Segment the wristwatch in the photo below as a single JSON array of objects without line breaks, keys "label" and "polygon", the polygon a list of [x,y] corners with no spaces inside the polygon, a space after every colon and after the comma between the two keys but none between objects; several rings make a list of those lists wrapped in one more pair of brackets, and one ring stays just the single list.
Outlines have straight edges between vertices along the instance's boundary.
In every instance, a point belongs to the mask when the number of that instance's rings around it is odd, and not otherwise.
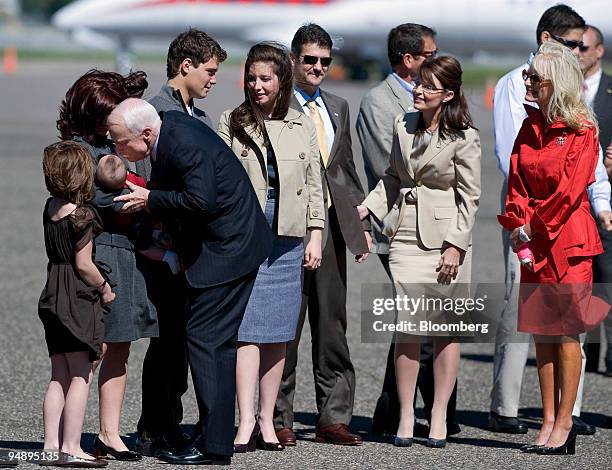
[{"label": "wristwatch", "polygon": [[530,241],[531,240],[527,234],[524,229],[525,226],[521,226],[519,229],[519,238],[522,242],[526,243]]}]

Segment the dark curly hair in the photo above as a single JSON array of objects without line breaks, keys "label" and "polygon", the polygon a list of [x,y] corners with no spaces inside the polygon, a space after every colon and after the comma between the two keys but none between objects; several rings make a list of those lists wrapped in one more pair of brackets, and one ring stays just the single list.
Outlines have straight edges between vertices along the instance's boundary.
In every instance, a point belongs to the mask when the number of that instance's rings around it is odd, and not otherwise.
[{"label": "dark curly hair", "polygon": [[91,144],[99,137],[96,132],[99,127],[104,125],[107,117],[118,104],[130,97],[141,98],[148,85],[145,73],[141,71],[133,72],[126,76],[113,72],[108,72],[92,69],[79,78],[70,88],[60,106],[59,118],[56,123],[62,140],[71,140],[76,137],[82,137],[87,143]]},{"label": "dark curly hair", "polygon": [[200,64],[205,63],[214,58],[220,63],[224,61],[227,57],[226,51],[212,38],[204,32],[194,28],[190,29],[178,35],[171,43],[168,50],[166,67],[168,80],[176,77],[180,71],[181,63],[187,58],[191,59],[194,67],[199,67]]},{"label": "dark curly hair", "polygon": [[252,126],[256,128],[257,132],[261,135],[265,128],[262,112],[248,87],[250,68],[254,63],[261,62],[270,63],[275,73],[278,77],[280,90],[276,99],[271,119],[283,119],[287,114],[293,94],[293,70],[288,51],[280,44],[266,42],[255,45],[249,50],[244,68],[244,93],[245,99],[243,103],[232,111],[230,118],[230,128],[233,135],[243,143],[252,143],[245,129]]}]

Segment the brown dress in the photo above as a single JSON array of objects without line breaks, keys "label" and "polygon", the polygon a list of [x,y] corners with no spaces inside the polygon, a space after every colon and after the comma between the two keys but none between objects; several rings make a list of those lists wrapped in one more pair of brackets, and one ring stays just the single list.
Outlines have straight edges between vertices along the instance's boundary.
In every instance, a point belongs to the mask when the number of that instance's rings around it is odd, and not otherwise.
[{"label": "brown dress", "polygon": [[86,205],[80,206],[71,214],[55,221],[48,214],[48,208],[51,198],[46,203],[43,215],[44,236],[46,252],[49,260],[47,268],[47,281],[39,299],[38,310],[39,316],[44,326],[45,338],[50,356],[56,354],[81,351],[89,351],[91,361],[101,356],[104,332],[102,304],[96,288],[86,285],[79,275],[75,265],[75,253],[86,245],[101,229],[98,215],[93,207]]}]

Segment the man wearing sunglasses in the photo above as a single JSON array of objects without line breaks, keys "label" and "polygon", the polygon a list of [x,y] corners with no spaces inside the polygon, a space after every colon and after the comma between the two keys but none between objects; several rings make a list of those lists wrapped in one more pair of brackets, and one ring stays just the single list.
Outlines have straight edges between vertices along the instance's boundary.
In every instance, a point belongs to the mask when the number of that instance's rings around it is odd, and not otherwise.
[{"label": "man wearing sunglasses", "polygon": [[[529,336],[517,332],[518,294],[520,270],[517,256],[511,250],[508,231],[504,231],[502,235],[506,273],[506,295],[496,339],[494,362],[494,373],[489,420],[489,429],[496,432],[519,434],[528,433],[527,425],[517,419],[523,373],[529,349]],[[510,156],[516,137],[527,114],[524,107],[526,90],[522,72],[528,70],[533,54],[527,63],[513,70],[500,79],[495,87],[493,112],[496,156],[504,178],[501,194],[502,212],[505,204]],[[538,22],[536,36],[538,46],[547,41],[555,41],[571,49],[576,56],[584,45],[582,39],[586,26],[584,19],[569,6],[558,4],[546,10]],[[595,173],[596,181],[588,189],[590,203],[602,226],[608,229],[612,228],[612,214],[610,206],[610,185],[601,158]],[[573,413],[574,425],[579,434],[594,434],[595,428],[579,419],[583,392],[585,357],[583,353],[583,371]],[[531,83],[538,79],[526,74]]]},{"label": "man wearing sunglasses", "polygon": [[312,355],[318,415],[315,441],[344,445],[359,445],[362,441],[361,437],[351,432],[348,427],[352,417],[355,389],[355,373],[350,357],[346,336],[347,317],[346,310],[346,248],[350,251],[359,263],[366,259],[370,249],[369,222],[362,223],[355,208],[365,198],[353,160],[350,131],[349,109],[347,101],[320,88],[331,63],[332,40],[328,33],[316,24],[305,24],[295,33],[291,46],[295,85],[292,107],[308,115],[315,124],[321,158],[321,170],[326,210],[321,267],[314,271],[305,271],[301,312],[295,339],[288,346],[283,378],[277,400],[274,420],[279,441],[286,445],[296,445],[293,423],[293,401],[295,389],[298,346],[307,308],[312,338]]},{"label": "man wearing sunglasses", "polygon": [[[362,100],[356,126],[357,134],[360,141],[369,191],[374,189],[389,165],[393,136],[393,122],[399,114],[413,111],[413,90],[422,64],[427,58],[437,55],[436,33],[433,29],[419,24],[405,23],[397,26],[389,32],[387,43],[388,58],[392,71],[381,83],[367,93]],[[372,432],[377,435],[384,434],[395,435],[399,422],[400,407],[396,384],[394,342],[392,342],[389,350],[382,390],[374,411],[372,426]],[[424,402],[424,409],[426,417],[430,415],[434,400],[433,375],[433,344],[424,343],[421,350],[418,387]],[[381,227],[376,221],[372,220],[374,242],[372,252],[377,254],[389,277],[389,240],[381,232]],[[447,435],[455,435],[461,430],[455,421],[457,386],[455,386],[448,405],[447,414]],[[428,431],[417,425],[414,432],[428,436]]]},{"label": "man wearing sunglasses", "polygon": [[[594,26],[588,25],[583,37],[583,45],[580,49],[579,60],[585,78],[584,83],[584,93],[587,104],[592,107],[597,117],[599,128],[599,138],[602,148],[606,149],[606,157],[604,161],[609,176],[612,176],[612,77],[603,72],[601,63],[604,52],[603,36],[600,30]],[[594,282],[612,284],[612,233],[599,227],[599,232],[605,251],[593,259]],[[600,342],[600,327],[588,334],[589,341],[586,346],[586,372],[597,372],[599,364]],[[604,324],[604,329],[607,339],[608,346],[605,358],[606,376],[612,377],[612,315],[609,315]],[[612,301],[612,295],[608,293],[608,302]]]}]

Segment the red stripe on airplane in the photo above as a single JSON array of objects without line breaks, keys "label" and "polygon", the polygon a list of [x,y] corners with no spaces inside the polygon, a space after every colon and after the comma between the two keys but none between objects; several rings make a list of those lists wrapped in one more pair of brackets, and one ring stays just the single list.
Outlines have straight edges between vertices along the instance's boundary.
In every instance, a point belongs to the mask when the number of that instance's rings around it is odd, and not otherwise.
[{"label": "red stripe on airplane", "polygon": [[133,6],[133,8],[139,8],[165,5],[188,4],[193,4],[197,3],[202,4],[215,4],[222,3],[220,4],[235,3],[252,3],[275,4],[283,3],[288,4],[302,5],[309,4],[325,4],[333,2],[335,0],[143,0],[142,2]]}]

